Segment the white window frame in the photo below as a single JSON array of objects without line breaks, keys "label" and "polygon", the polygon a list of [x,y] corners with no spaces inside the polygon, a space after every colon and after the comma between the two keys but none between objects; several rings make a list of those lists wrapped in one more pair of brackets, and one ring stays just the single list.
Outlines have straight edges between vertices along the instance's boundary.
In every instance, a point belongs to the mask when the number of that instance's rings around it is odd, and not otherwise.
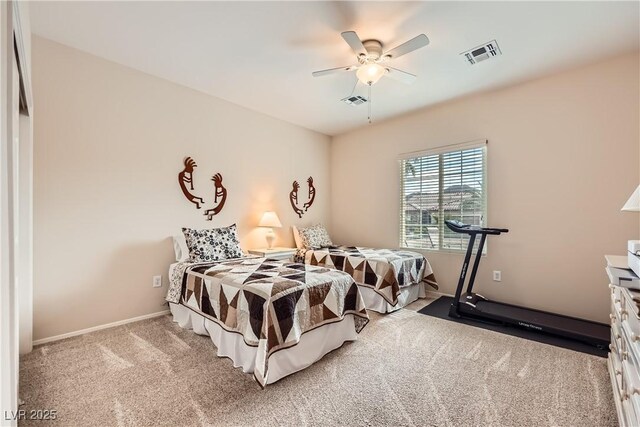
[{"label": "white window frame", "polygon": [[[482,225],[485,226],[488,222],[488,187],[487,183],[488,159],[488,141],[483,139],[468,142],[437,147],[432,149],[410,152],[401,154],[398,158],[399,196],[399,218],[398,229],[399,247],[403,249],[424,251],[442,253],[455,253],[457,254],[466,252],[466,246],[459,249],[442,247],[441,239],[438,239],[438,247],[432,248],[419,248],[411,247],[405,244],[404,233],[405,214],[404,185],[404,171],[402,165],[404,161],[415,158],[438,155],[475,148],[485,148],[484,158],[483,181],[483,206]],[[487,254],[487,246],[485,242],[483,256]]]}]

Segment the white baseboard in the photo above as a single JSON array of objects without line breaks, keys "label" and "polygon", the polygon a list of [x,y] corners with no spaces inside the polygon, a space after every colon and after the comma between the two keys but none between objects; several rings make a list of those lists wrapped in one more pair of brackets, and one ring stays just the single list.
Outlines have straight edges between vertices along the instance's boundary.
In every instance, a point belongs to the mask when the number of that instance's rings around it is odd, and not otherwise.
[{"label": "white baseboard", "polygon": [[36,340],[33,342],[33,346],[44,344],[64,339],[89,333],[122,325],[139,321],[161,316],[170,313],[170,310],[164,310],[159,312],[158,312],[118,321],[72,332]]},{"label": "white baseboard", "polygon": [[456,297],[452,294],[450,294],[437,291],[429,290],[426,291],[427,295],[432,295],[435,297],[445,296],[450,297]]}]

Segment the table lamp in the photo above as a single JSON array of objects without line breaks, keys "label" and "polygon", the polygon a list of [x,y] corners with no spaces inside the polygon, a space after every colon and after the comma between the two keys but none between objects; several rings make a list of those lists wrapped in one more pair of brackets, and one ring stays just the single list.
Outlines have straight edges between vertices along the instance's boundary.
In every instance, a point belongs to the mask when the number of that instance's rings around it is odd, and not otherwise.
[{"label": "table lamp", "polygon": [[272,211],[266,211],[263,215],[258,225],[261,227],[265,227],[268,228],[266,236],[267,243],[269,249],[272,249],[275,238],[276,237],[273,228],[281,228],[282,225],[276,213]]},{"label": "table lamp", "polygon": [[[628,266],[636,275],[640,276],[640,240],[628,240]],[[640,212],[640,187],[639,185],[622,208],[621,211]]]},{"label": "table lamp", "polygon": [[640,187],[639,185],[622,208],[621,211],[636,211],[636,212],[640,211]]}]

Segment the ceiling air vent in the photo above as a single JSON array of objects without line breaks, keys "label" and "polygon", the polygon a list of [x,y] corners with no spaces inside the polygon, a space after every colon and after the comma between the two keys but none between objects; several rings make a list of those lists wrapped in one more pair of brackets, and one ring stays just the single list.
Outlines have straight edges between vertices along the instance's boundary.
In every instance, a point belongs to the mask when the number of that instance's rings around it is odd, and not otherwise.
[{"label": "ceiling air vent", "polygon": [[495,39],[485,44],[472,49],[461,54],[465,57],[469,64],[475,64],[494,57],[500,55],[501,55],[501,51]]},{"label": "ceiling air vent", "polygon": [[354,106],[360,105],[367,102],[367,99],[361,96],[348,96],[350,97],[343,98],[341,101],[345,102],[346,104]]}]

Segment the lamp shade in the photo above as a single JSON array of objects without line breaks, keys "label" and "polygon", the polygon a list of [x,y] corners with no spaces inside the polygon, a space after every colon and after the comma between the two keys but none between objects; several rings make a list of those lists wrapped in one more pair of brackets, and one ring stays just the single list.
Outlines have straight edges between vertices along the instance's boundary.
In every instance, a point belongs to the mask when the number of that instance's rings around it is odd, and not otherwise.
[{"label": "lamp shade", "polygon": [[624,211],[633,211],[637,212],[640,211],[640,187],[639,185],[622,208],[621,210]]},{"label": "lamp shade", "polygon": [[276,213],[272,211],[268,211],[263,214],[263,215],[258,225],[261,227],[269,227],[280,228],[283,226],[282,225]]},{"label": "lamp shade", "polygon": [[376,83],[388,70],[380,65],[375,63],[371,63],[359,67],[356,73],[358,79],[363,83],[367,85],[371,85]]}]

